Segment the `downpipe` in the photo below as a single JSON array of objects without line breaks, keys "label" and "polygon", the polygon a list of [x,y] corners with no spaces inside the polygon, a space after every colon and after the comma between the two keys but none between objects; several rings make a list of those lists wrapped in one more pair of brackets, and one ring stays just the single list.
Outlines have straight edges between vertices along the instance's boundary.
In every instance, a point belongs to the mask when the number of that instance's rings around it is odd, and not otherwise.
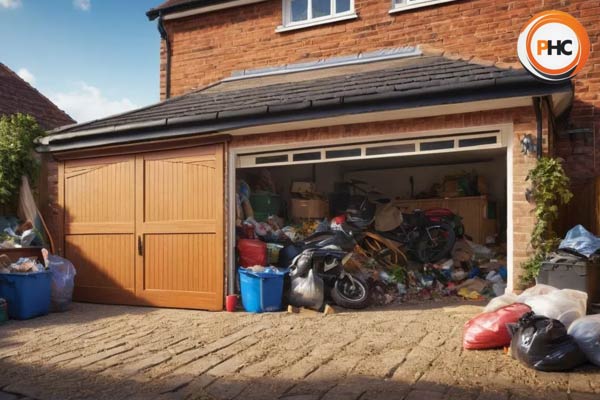
[{"label": "downpipe", "polygon": [[162,12],[160,12],[158,20],[158,30],[160,34],[162,40],[165,41],[166,60],[165,71],[165,98],[168,99],[170,98],[171,90],[171,44],[169,39],[168,32],[165,27],[164,24]]}]

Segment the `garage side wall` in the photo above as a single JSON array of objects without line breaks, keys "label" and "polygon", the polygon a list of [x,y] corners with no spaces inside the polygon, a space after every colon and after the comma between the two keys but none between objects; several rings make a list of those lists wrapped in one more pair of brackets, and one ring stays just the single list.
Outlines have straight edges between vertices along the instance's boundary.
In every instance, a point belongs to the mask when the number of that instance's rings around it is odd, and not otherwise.
[{"label": "garage side wall", "polygon": [[[513,267],[509,276],[515,289],[520,288],[520,265],[527,259],[529,250],[528,245],[534,221],[530,211],[532,206],[526,202],[524,193],[528,185],[525,179],[529,170],[535,165],[535,155],[525,156],[520,151],[519,140],[526,134],[536,135],[536,122],[533,108],[519,108],[500,111],[484,112],[404,120],[318,128],[285,132],[240,136],[234,136],[230,144],[230,148],[239,150],[248,147],[270,146],[281,144],[291,147],[317,141],[336,140],[343,145],[348,138],[367,138],[373,135],[384,135],[397,133],[399,138],[404,137],[410,137],[411,132],[431,131],[456,128],[464,128],[488,125],[513,124],[512,168],[513,194],[512,202],[513,210]],[[548,130],[543,130],[546,135]],[[545,151],[549,150],[545,145]]]}]

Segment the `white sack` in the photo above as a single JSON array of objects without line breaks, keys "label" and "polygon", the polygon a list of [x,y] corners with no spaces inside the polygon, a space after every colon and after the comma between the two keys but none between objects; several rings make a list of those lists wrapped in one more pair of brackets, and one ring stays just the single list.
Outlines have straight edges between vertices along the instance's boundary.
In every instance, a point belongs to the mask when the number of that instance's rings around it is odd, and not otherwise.
[{"label": "white sack", "polygon": [[585,354],[589,361],[594,364],[600,366],[600,315],[591,315],[579,319],[572,323],[567,333],[572,336],[580,348]]}]

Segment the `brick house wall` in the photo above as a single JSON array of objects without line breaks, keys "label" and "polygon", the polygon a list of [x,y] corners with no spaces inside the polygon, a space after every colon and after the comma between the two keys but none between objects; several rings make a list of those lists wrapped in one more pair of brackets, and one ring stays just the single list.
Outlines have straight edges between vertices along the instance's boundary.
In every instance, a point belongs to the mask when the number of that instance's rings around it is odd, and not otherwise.
[{"label": "brick house wall", "polygon": [[[586,67],[575,80],[576,96],[570,121],[571,127],[591,129],[593,137],[582,144],[580,138],[574,140],[566,139],[556,144],[557,154],[568,160],[567,171],[574,179],[584,179],[598,175],[598,163],[594,154],[595,143],[600,134],[600,0],[523,0],[515,1],[465,0],[389,14],[390,0],[354,0],[358,19],[282,33],[274,32],[283,20],[281,0],[270,0],[265,2],[165,22],[172,44],[171,95],[179,95],[231,75],[232,71],[304,61],[393,47],[424,45],[467,59],[495,63],[499,66],[518,65],[516,47],[519,31],[533,15],[541,11],[555,9],[570,13],[586,27],[592,44],[592,53]],[[163,44],[161,51],[161,98],[165,97],[165,53]]]}]

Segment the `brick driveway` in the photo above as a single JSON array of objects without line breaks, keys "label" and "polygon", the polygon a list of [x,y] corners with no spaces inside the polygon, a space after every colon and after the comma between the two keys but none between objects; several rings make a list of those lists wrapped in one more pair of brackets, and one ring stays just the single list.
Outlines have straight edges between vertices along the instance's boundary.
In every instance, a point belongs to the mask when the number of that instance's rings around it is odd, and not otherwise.
[{"label": "brick driveway", "polygon": [[600,374],[590,366],[568,374],[540,373],[524,368],[501,351],[465,352],[461,349],[462,324],[481,309],[471,303],[430,303],[339,314],[327,316],[275,314],[213,313],[195,311],[75,304],[73,311],[22,322],[12,321],[0,327],[0,400],[27,397],[39,399],[153,399],[213,398],[310,400],[353,399],[443,400],[448,399],[600,399]]}]

